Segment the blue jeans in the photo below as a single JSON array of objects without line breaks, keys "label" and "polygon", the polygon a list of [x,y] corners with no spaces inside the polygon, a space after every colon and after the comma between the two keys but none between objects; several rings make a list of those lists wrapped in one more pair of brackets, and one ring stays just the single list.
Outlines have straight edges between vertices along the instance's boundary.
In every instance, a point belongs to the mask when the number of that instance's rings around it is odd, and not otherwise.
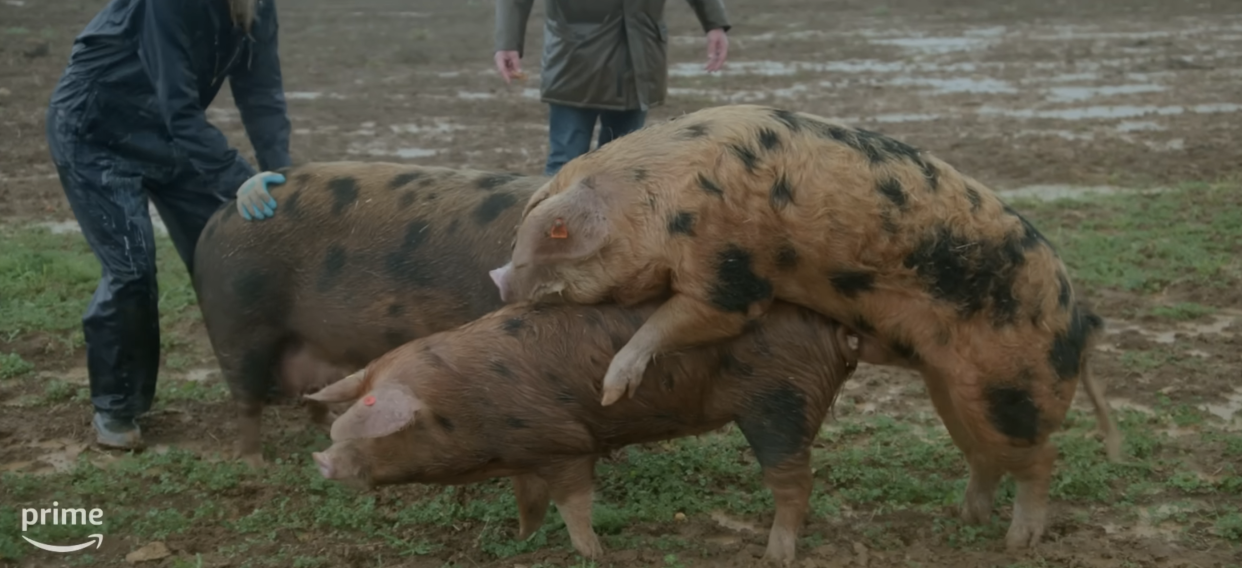
[{"label": "blue jeans", "polygon": [[554,176],[565,163],[589,151],[592,134],[597,120],[600,124],[597,147],[602,146],[611,141],[643,127],[647,111],[639,110],[615,111],[573,107],[549,103],[549,154],[545,167],[545,175]]}]

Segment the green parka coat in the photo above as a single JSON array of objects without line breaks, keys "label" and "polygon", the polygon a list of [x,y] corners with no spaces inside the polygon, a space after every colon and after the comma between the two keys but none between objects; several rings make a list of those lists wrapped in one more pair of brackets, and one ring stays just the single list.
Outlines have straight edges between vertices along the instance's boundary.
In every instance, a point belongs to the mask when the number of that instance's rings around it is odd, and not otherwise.
[{"label": "green parka coat", "polygon": [[[546,8],[541,80],[541,101],[571,106],[616,110],[646,109],[663,103],[667,92],[668,66],[667,62],[668,34],[663,15],[666,0],[544,0]],[[526,26],[534,0],[497,0],[495,38],[497,51],[515,51],[523,55]],[[686,0],[695,12],[704,32],[719,28],[727,32],[730,27],[722,0]]]}]

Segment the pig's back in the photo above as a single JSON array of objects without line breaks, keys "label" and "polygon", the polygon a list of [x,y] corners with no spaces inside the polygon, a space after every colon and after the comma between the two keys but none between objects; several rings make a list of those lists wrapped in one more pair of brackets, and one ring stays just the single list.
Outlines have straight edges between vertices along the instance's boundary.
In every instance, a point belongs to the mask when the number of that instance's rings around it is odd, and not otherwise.
[{"label": "pig's back", "polygon": [[[435,367],[451,372],[440,379],[421,381],[419,396],[429,396],[433,409],[479,409],[478,434],[493,437],[497,448],[541,449],[547,452],[605,452],[615,447],[710,432],[733,420],[775,411],[822,418],[845,374],[844,360],[833,342],[836,324],[804,308],[778,302],[749,332],[732,341],[659,357],[648,369],[636,396],[605,407],[599,406],[602,379],[613,356],[626,343],[660,303],[650,302],[626,309],[614,304],[544,306],[510,305],[456,329],[423,339],[417,346]],[[799,429],[813,426],[799,422]]]},{"label": "pig's back", "polygon": [[410,339],[461,324],[500,306],[500,299],[486,271],[505,263],[522,205],[544,178],[388,163],[332,162],[297,166],[285,172],[287,183],[271,188],[278,202],[275,217],[260,221],[242,220],[231,201],[213,216],[200,239],[195,261],[195,283],[208,324],[234,318],[249,318],[247,325],[279,325],[321,348],[331,359],[360,364]]}]

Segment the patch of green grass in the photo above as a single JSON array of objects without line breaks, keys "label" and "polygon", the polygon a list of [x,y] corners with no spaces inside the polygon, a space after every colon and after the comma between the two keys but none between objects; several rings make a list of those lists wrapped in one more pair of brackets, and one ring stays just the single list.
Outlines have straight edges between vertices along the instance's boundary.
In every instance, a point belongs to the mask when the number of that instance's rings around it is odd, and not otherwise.
[{"label": "patch of green grass", "polygon": [[34,365],[24,359],[17,353],[0,353],[0,380],[14,378],[22,376],[34,371]]},{"label": "patch of green grass", "polygon": [[[101,273],[100,265],[80,233],[55,234],[46,228],[37,226],[0,226],[0,238],[5,244],[0,250],[0,314],[0,340],[13,342],[38,334],[47,335],[63,346],[67,355],[82,346],[81,318],[98,284]],[[168,236],[156,233],[156,250],[162,335],[166,342],[186,341],[177,337],[174,328],[178,323],[202,319],[189,277]]]},{"label": "patch of green grass", "polygon": [[1185,321],[1194,320],[1213,313],[1217,310],[1211,307],[1192,302],[1183,302],[1170,305],[1159,305],[1148,310],[1148,314],[1159,318],[1172,320]]},{"label": "patch of green grass", "polygon": [[1183,284],[1222,289],[1237,287],[1242,281],[1242,264],[1238,261],[1242,239],[1242,189],[1235,183],[1187,184],[1162,193],[1091,196],[1057,201],[1016,200],[1012,203],[1054,243],[1076,282],[1083,285],[1139,292],[1152,292]]}]

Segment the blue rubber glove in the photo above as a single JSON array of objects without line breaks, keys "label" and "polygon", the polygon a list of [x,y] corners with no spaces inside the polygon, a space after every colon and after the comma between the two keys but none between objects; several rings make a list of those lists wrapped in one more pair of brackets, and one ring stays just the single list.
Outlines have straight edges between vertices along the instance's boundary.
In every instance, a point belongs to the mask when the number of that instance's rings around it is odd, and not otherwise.
[{"label": "blue rubber glove", "polygon": [[237,207],[242,217],[248,220],[261,220],[273,216],[277,203],[268,190],[268,184],[283,184],[286,180],[283,175],[272,172],[262,172],[244,181],[237,194]]}]

